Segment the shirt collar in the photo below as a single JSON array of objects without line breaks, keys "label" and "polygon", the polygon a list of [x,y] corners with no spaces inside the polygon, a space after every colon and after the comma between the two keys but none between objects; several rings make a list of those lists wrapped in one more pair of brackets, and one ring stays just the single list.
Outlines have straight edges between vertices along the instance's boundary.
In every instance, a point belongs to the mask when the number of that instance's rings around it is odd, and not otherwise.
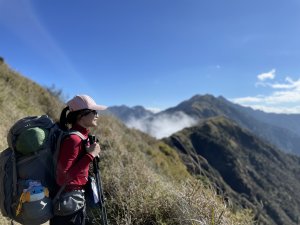
[{"label": "shirt collar", "polygon": [[72,126],[71,130],[75,130],[80,132],[81,133],[85,136],[88,137],[88,135],[90,131],[90,130],[81,126],[77,124],[76,124]]}]

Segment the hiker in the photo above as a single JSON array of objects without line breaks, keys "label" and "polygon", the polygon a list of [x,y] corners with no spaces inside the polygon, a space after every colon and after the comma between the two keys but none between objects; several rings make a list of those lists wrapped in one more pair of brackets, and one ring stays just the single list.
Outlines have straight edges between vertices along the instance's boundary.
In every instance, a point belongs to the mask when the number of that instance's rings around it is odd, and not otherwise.
[{"label": "hiker", "polygon": [[[50,221],[50,225],[61,225],[66,224],[85,225],[87,217],[86,212],[86,204],[84,196],[84,189],[88,179],[89,165],[95,157],[97,157],[101,151],[100,146],[96,141],[92,144],[83,140],[88,138],[89,128],[97,126],[98,113],[97,111],[106,109],[106,107],[101,105],[97,105],[95,101],[90,97],[86,95],[78,95],[66,103],[68,105],[62,110],[59,123],[60,127],[64,130],[79,131],[84,136],[84,139],[75,134],[72,134],[66,137],[62,142],[58,157],[56,175],[56,181],[59,189],[63,189],[60,195],[64,197],[64,201],[59,200],[59,213],[55,213],[55,216]],[[68,126],[71,126],[70,130]]]}]

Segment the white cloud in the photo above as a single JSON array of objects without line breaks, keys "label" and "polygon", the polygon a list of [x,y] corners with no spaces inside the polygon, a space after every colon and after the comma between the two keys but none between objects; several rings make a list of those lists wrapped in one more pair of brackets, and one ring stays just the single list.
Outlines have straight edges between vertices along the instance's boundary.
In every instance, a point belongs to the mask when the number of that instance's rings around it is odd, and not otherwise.
[{"label": "white cloud", "polygon": [[296,90],[289,90],[291,91],[287,91],[273,92],[271,95],[267,96],[264,97],[264,101],[270,104],[274,104],[291,103],[295,103],[300,102],[300,92]]},{"label": "white cloud", "polygon": [[243,106],[248,106],[252,108],[257,110],[261,110],[265,112],[279,113],[292,114],[300,113],[300,106],[284,107],[276,107],[261,105],[245,105]]},{"label": "white cloud", "polygon": [[263,101],[261,97],[240,97],[242,98],[237,98],[233,99],[233,101],[239,104],[243,104],[254,103],[264,102]]},{"label": "white cloud", "polygon": [[[244,97],[232,99],[233,102],[246,106],[249,106],[255,109],[259,109],[267,112],[286,113],[300,113],[300,77],[298,80],[294,80],[290,77],[286,77],[283,83],[276,82],[272,83],[260,82],[259,84],[265,87],[268,87],[274,90],[268,95],[261,95]],[[266,74],[275,74],[275,69],[264,75],[258,78],[263,81],[265,79],[274,79],[275,75],[273,76],[269,75],[267,76]]]},{"label": "white cloud", "polygon": [[272,70],[266,73],[262,73],[257,76],[257,78],[261,81],[265,81],[267,79],[271,79],[272,81],[275,77],[275,73],[276,71],[277,70],[273,69]]},{"label": "white cloud", "polygon": [[286,83],[280,83],[270,84],[269,86],[275,89],[300,89],[300,79],[299,79],[295,81],[291,78],[290,77],[286,77],[285,79]]},{"label": "white cloud", "polygon": [[158,116],[151,120],[151,119],[146,118],[137,120],[138,119],[132,119],[126,123],[127,126],[131,128],[135,128],[149,134],[150,135],[159,139],[165,137],[167,137],[174,133],[183,129],[183,128],[190,127],[196,124],[197,120],[189,116],[182,112],[175,112],[177,113],[171,115],[167,114],[163,114]]},{"label": "white cloud", "polygon": [[154,113],[158,113],[158,112],[162,111],[162,109],[153,107],[146,107],[146,110],[148,110]]}]

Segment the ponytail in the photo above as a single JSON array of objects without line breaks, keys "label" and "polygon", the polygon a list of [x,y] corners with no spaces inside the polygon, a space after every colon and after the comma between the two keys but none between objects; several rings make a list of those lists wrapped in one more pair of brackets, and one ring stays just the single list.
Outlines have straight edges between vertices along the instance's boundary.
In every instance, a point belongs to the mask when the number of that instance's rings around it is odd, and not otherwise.
[{"label": "ponytail", "polygon": [[69,111],[69,105],[62,110],[59,123],[59,127],[63,130],[65,131],[69,130],[68,124],[72,125],[76,124],[77,120],[81,117],[83,113],[85,113],[87,109],[80,110],[76,111],[70,111],[68,114],[67,111]]},{"label": "ponytail", "polygon": [[60,118],[59,125],[62,130],[67,131],[68,129],[67,113],[68,110],[69,112],[69,106],[68,106],[64,108],[61,113]]}]

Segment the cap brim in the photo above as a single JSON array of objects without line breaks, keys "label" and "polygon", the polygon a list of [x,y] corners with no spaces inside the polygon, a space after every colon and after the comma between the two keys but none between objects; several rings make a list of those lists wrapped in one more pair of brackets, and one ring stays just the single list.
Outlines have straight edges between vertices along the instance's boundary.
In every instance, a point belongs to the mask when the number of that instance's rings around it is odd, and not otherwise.
[{"label": "cap brim", "polygon": [[101,111],[99,110],[103,110],[107,109],[107,106],[101,105],[95,105],[89,109],[95,110],[99,111],[97,110]]}]

